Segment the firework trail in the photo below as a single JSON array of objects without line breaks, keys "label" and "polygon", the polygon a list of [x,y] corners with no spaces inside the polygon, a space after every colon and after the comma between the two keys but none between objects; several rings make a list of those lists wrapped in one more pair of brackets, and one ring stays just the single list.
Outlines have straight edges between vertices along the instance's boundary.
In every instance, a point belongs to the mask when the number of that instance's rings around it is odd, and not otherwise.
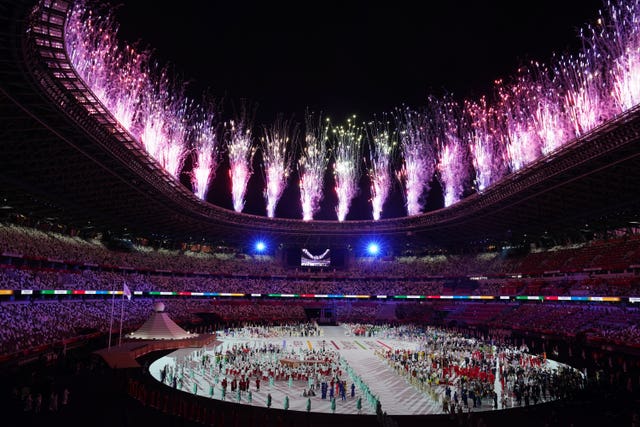
[{"label": "firework trail", "polygon": [[164,140],[161,146],[161,163],[166,171],[178,180],[185,160],[188,153],[187,145],[190,131],[189,112],[192,107],[190,102],[185,97],[175,97],[173,102],[169,105],[170,120],[168,122],[167,139]]},{"label": "firework trail", "polygon": [[138,113],[142,94],[149,75],[149,66],[150,52],[146,50],[139,50],[127,45],[120,47],[117,37],[118,27],[110,10],[93,11],[81,0],[74,5],[67,21],[65,31],[65,43],[72,65],[94,94],[124,128],[131,133]]},{"label": "firework trail", "polygon": [[637,105],[640,101],[640,2],[631,0],[609,1],[605,10],[600,12],[597,27],[587,27],[587,39],[594,50],[600,53],[608,67],[607,80],[613,103],[611,118]]},{"label": "firework trail", "polygon": [[263,170],[265,177],[265,187],[264,194],[266,201],[267,216],[271,218],[275,217],[275,212],[277,204],[287,184],[287,181],[291,172],[295,153],[295,145],[297,141],[298,131],[297,126],[292,124],[292,121],[284,120],[280,114],[274,123],[269,127],[264,128],[264,137],[260,139],[262,152]]},{"label": "firework trail", "polygon": [[256,147],[252,145],[252,134],[251,129],[253,120],[253,116],[244,105],[238,120],[229,122],[229,135],[227,148],[230,170],[232,200],[235,212],[240,212],[244,209],[246,189],[248,182],[253,172],[253,158],[256,151]]},{"label": "firework trail", "polygon": [[465,101],[464,106],[464,112],[467,116],[466,139],[469,143],[469,149],[475,172],[475,186],[477,191],[481,192],[500,179],[507,173],[504,150],[499,137],[496,125],[496,116],[495,111],[487,107],[486,98],[482,97],[479,102]]},{"label": "firework trail", "polygon": [[133,47],[126,47],[119,55],[119,66],[120,72],[118,78],[119,82],[113,90],[111,97],[114,101],[110,109],[114,116],[123,127],[133,133],[133,131],[140,108],[139,104],[143,96],[142,93],[145,87],[146,78],[150,72],[148,60],[150,54],[146,53],[138,54]]},{"label": "firework trail", "polygon": [[568,113],[574,128],[574,136],[580,136],[590,131],[603,121],[607,115],[607,109],[606,105],[607,97],[602,97],[605,90],[604,80],[601,72],[598,68],[597,60],[598,54],[588,49],[579,53],[576,58],[564,57],[559,61],[557,72],[561,79],[566,90],[564,94],[564,108]]},{"label": "firework trail", "polygon": [[112,55],[114,49],[118,52],[117,32],[118,28],[114,21],[113,17],[109,11],[104,15],[101,10],[95,13],[83,2],[78,2],[71,10],[65,29],[65,39],[66,49],[69,54],[69,58],[75,69],[96,97],[108,108],[112,102],[109,96],[111,84],[109,79],[117,64],[112,63],[117,55]]},{"label": "firework trail", "polygon": [[368,173],[371,185],[371,193],[372,213],[374,221],[380,219],[382,210],[391,188],[392,181],[391,168],[391,164],[392,156],[398,144],[396,135],[390,128],[390,123],[384,115],[382,121],[374,121],[369,123],[367,127],[367,132],[369,147],[369,157],[370,165]]},{"label": "firework trail", "polygon": [[330,122],[328,118],[323,122],[321,113],[317,118],[313,114],[307,111],[305,115],[305,130],[304,147],[302,147],[302,154],[298,162],[298,169],[300,177],[300,181],[299,185],[300,189],[303,220],[308,221],[313,219],[314,215],[320,208],[320,202],[323,198],[324,180],[325,173],[329,163],[330,145],[329,136]]},{"label": "firework trail", "polygon": [[190,131],[190,111],[193,107],[191,102],[182,94],[182,89],[177,88],[177,84],[171,82],[166,69],[159,72],[159,76],[148,83],[148,89],[144,93],[141,113],[141,129],[138,138],[148,153],[159,162],[166,171],[178,179],[187,154],[187,143]]},{"label": "firework trail", "polygon": [[529,85],[523,83],[523,79],[519,79],[511,84],[505,84],[500,80],[496,82],[496,86],[498,101],[496,108],[506,149],[507,159],[512,172],[518,171],[541,155],[540,145],[536,130],[530,118],[532,114],[530,107],[533,94]]},{"label": "firework trail", "polygon": [[194,147],[193,154],[193,168],[191,172],[191,180],[194,193],[202,200],[206,200],[209,184],[215,177],[216,171],[219,164],[218,162],[220,149],[217,130],[218,128],[217,121],[218,119],[215,106],[211,104],[207,109],[201,108],[198,114],[198,118],[192,130],[192,138]]},{"label": "firework trail", "polygon": [[400,148],[402,156],[402,165],[397,177],[403,186],[407,212],[411,216],[419,214],[422,210],[424,205],[424,199],[422,195],[429,190],[429,186],[435,172],[435,152],[433,142],[429,133],[430,125],[425,114],[407,108],[396,111],[396,119],[400,142]]},{"label": "firework trail", "polygon": [[332,130],[335,136],[335,150],[334,176],[338,201],[338,205],[336,209],[337,216],[339,221],[344,221],[349,210],[352,199],[357,195],[361,171],[360,161],[362,142],[362,129],[355,124],[355,116],[352,116],[347,122],[346,126],[341,126]]},{"label": "firework trail", "polygon": [[169,127],[169,107],[171,95],[168,93],[166,84],[155,84],[149,81],[146,89],[143,94],[143,101],[140,115],[144,118],[140,126],[139,140],[142,145],[150,156],[161,162],[162,152],[162,146],[167,138],[167,131]]},{"label": "firework trail", "polygon": [[191,103],[185,98],[182,89],[172,94],[171,90],[181,85],[170,85],[167,70],[161,70],[154,79],[148,51],[138,51],[132,46],[120,47],[117,37],[118,28],[110,10],[92,11],[82,0],[72,8],[65,30],[65,40],[67,52],[76,71],[99,100],[125,129],[144,146],[149,155],[159,162],[168,173],[178,178],[185,159],[189,125],[187,121],[187,112]]},{"label": "firework trail", "polygon": [[[478,190],[482,190],[496,179],[487,179],[497,163],[489,160],[490,153],[506,159],[512,171],[516,171],[539,158],[556,150],[577,136],[583,135],[603,122],[636,105],[640,100],[640,4],[634,0],[620,0],[616,2],[608,2],[598,21],[598,25],[580,31],[579,36],[583,43],[583,49],[575,56],[566,55],[554,60],[550,67],[533,61],[527,68],[520,69],[514,82],[508,85],[497,82],[497,99],[494,105],[488,108],[483,108],[472,102],[465,102],[465,111],[472,119],[472,133],[470,149],[472,153]],[[501,149],[486,149],[490,146],[495,147],[503,146],[507,156],[500,155]]]},{"label": "firework trail", "polygon": [[429,100],[430,106],[435,115],[434,132],[434,139],[437,145],[437,151],[438,163],[436,167],[443,187],[444,203],[445,208],[461,200],[465,185],[469,177],[469,152],[462,136],[469,133],[463,130],[465,126],[463,122],[461,110],[455,101],[448,99],[439,100],[431,96]]},{"label": "firework trail", "polygon": [[532,95],[530,101],[530,110],[532,115],[533,125],[542,155],[548,155],[572,139],[573,131],[569,117],[562,107],[562,95],[559,89],[560,85],[556,78],[547,67],[534,61],[522,76],[521,81],[529,87]]}]

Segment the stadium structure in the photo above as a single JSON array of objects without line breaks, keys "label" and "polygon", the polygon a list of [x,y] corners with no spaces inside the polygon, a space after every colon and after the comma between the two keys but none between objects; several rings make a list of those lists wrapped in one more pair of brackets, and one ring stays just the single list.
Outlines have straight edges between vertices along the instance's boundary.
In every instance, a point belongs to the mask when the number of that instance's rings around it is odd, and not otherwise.
[{"label": "stadium structure", "polygon": [[63,39],[64,12],[69,6],[56,3],[47,16],[31,17],[38,30],[25,31],[25,19],[8,20],[3,56],[10,59],[3,68],[3,115],[4,133],[3,178],[6,203],[20,211],[27,210],[40,217],[59,218],[59,222],[84,226],[90,222],[140,235],[160,234],[175,240],[228,241],[242,244],[261,233],[279,242],[317,246],[354,243],[373,234],[400,245],[429,242],[442,246],[484,241],[500,242],[526,235],[534,239],[545,233],[560,234],[589,225],[598,230],[615,229],[637,219],[638,155],[637,151],[638,113],[633,110],[613,122],[605,124],[553,154],[508,177],[484,193],[471,196],[450,208],[412,217],[375,221],[315,221],[309,222],[239,214],[200,201],[159,167],[101,105],[75,72],[66,54]]},{"label": "stadium structure", "polygon": [[[510,175],[483,192],[471,195],[450,207],[409,217],[367,221],[307,221],[257,216],[232,211],[204,202],[162,169],[118,123],[76,73],[65,50],[64,26],[72,1],[46,0],[35,6],[31,0],[0,2],[2,32],[0,38],[0,119],[1,123],[0,194],[6,219],[18,214],[81,230],[95,228],[118,235],[143,236],[159,241],[190,244],[195,242],[245,249],[259,236],[284,249],[279,262],[288,271],[287,248],[328,248],[343,253],[374,238],[385,242],[389,254],[401,254],[404,250],[460,253],[518,245],[525,247],[543,240],[566,241],[568,236],[596,235],[608,239],[621,230],[637,230],[640,219],[640,109],[635,108]],[[218,425],[296,424],[321,425],[328,422],[343,424],[359,422],[355,415],[336,415],[335,419],[317,415],[319,421],[274,409],[269,412],[263,408],[246,415],[232,402],[221,402],[206,415],[193,413],[206,404],[175,410],[170,417],[185,423]],[[150,411],[160,420],[161,410],[143,408],[139,402],[145,401],[137,387],[149,380],[133,372],[126,383],[114,385],[132,411]],[[63,260],[15,261],[23,257],[5,252],[2,263],[27,268],[71,269],[72,264]],[[633,284],[640,270],[639,251],[607,272],[625,274]],[[336,303],[312,298],[306,306],[335,321]],[[385,420],[379,416],[366,418],[367,423],[410,425],[425,422],[424,418],[403,416]],[[610,357],[637,358],[638,352],[619,345],[599,349]],[[31,304],[36,293],[22,293],[14,287],[2,302]],[[638,288],[630,294],[610,300],[631,306],[637,302]],[[525,304],[531,294],[510,294],[504,300]],[[135,298],[156,298],[162,294],[146,289],[134,293]],[[338,277],[349,277],[349,262],[342,262]],[[638,378],[630,380],[631,395],[638,399]],[[562,276],[563,270],[538,271],[539,276]],[[335,281],[337,277],[324,269],[316,278]],[[162,400],[163,388],[149,386],[149,393]],[[501,295],[493,294],[485,304],[504,304]],[[539,334],[527,332],[517,337],[545,341]],[[87,297],[88,293],[70,290],[59,295]],[[252,299],[268,306],[273,301],[260,294]],[[432,420],[439,426],[453,421],[443,416]],[[528,416],[515,410],[505,421]],[[568,294],[568,299],[588,301],[590,297]],[[251,301],[251,289],[238,294]],[[158,268],[149,274],[172,275]],[[418,298],[421,304],[432,296],[426,293]],[[359,292],[372,301],[376,293]],[[24,360],[26,352],[7,361]],[[350,305],[349,295],[341,295],[341,300]],[[165,295],[180,296],[181,291],[169,291]],[[305,271],[304,278],[314,277],[314,271]],[[277,282],[286,280],[286,272],[277,277]],[[593,301],[607,301],[601,293]],[[317,292],[290,292],[298,296]],[[500,417],[488,417],[496,426]],[[276,279],[257,273],[262,280]],[[627,411],[617,419],[633,416]],[[540,411],[555,411],[560,409],[547,407]],[[117,266],[108,271],[119,274]],[[92,264],[98,271],[106,268]],[[193,277],[207,277],[203,272]],[[251,278],[251,272],[241,277]],[[544,301],[544,297],[529,298]]]}]

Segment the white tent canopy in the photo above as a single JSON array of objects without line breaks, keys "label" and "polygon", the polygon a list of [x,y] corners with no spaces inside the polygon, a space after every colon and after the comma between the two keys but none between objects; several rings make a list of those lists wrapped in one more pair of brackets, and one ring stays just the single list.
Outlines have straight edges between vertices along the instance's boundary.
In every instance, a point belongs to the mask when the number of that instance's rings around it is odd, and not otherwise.
[{"label": "white tent canopy", "polygon": [[172,340],[190,338],[197,336],[197,334],[192,334],[186,331],[176,324],[173,320],[169,318],[168,314],[164,313],[165,305],[161,302],[156,302],[154,305],[154,311],[147,321],[137,330],[128,335],[129,338],[138,339],[144,339],[148,340],[155,339],[167,339]]}]

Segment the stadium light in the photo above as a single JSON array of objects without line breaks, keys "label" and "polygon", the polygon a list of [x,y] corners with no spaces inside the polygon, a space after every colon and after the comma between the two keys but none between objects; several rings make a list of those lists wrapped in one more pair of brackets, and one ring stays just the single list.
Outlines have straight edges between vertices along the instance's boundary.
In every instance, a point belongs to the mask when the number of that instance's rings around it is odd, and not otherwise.
[{"label": "stadium light", "polygon": [[378,244],[374,242],[370,243],[369,243],[367,247],[367,251],[369,255],[375,256],[379,254],[380,248]]}]

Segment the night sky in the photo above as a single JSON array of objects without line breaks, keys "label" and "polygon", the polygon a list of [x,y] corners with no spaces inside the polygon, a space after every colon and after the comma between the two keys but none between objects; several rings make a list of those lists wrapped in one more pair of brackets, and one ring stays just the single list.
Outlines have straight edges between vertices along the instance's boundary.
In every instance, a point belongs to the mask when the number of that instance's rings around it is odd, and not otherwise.
[{"label": "night sky", "polygon": [[[248,1],[219,2],[183,1],[178,4],[144,0],[117,2],[116,18],[120,26],[120,39],[150,47],[160,63],[172,65],[183,81],[188,82],[189,94],[197,100],[205,91],[222,103],[222,120],[229,120],[244,98],[257,105],[255,129],[272,122],[280,112],[302,124],[305,108],[321,111],[337,124],[353,113],[363,121],[402,105],[422,107],[428,94],[450,94],[458,99],[475,98],[490,93],[494,79],[513,77],[518,66],[533,59],[548,63],[552,53],[577,52],[581,45],[576,32],[588,22],[594,22],[602,2],[598,0],[541,0],[525,3],[510,1],[448,1],[437,4],[404,0],[383,3],[362,1],[308,1],[286,2]],[[263,183],[257,154],[254,174],[249,184],[245,212],[265,216],[265,203],[262,196]],[[227,162],[222,162],[208,198],[210,202],[232,209]],[[275,214],[280,217],[302,218],[295,172]],[[348,219],[371,219],[367,179],[363,177],[360,195],[354,200]],[[406,215],[398,185],[385,206],[383,217],[394,217]],[[316,219],[335,220],[335,198],[329,188]],[[437,209],[443,205],[438,183],[433,182],[425,210]],[[334,186],[328,173],[328,186]]]}]

